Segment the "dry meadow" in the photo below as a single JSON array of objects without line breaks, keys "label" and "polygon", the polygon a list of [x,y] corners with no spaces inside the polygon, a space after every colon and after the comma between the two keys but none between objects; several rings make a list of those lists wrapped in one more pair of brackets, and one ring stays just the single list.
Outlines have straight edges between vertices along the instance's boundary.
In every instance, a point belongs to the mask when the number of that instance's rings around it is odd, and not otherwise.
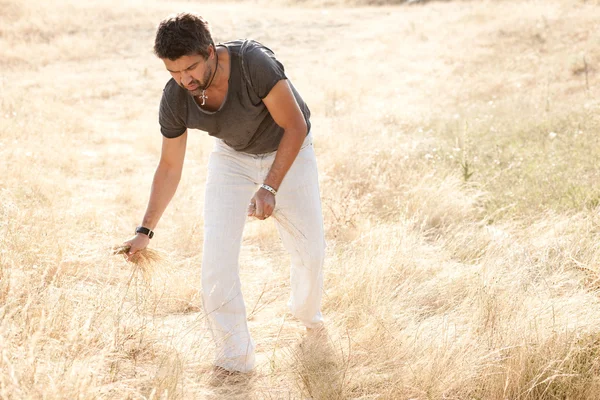
[{"label": "dry meadow", "polygon": [[[195,2],[64,0],[54,2],[0,0],[0,399],[596,399],[600,397],[600,98],[600,5],[575,0],[432,2],[421,4],[373,7],[305,2],[242,2],[203,4]],[[289,293],[289,260],[270,221],[249,221],[244,236],[241,271],[251,330],[257,344],[257,370],[247,380],[214,386],[210,374],[212,346],[199,301],[203,191],[211,139],[204,132],[190,131],[183,179],[150,245],[163,256],[151,271],[141,271],[110,251],[130,236],[143,215],[161,145],[157,114],[162,88],[170,76],[151,52],[156,23],[168,14],[184,10],[197,11],[211,21],[216,41],[252,37],[273,49],[312,110],[328,244],[324,308],[328,329],[327,343],[312,343],[285,307]]]}]

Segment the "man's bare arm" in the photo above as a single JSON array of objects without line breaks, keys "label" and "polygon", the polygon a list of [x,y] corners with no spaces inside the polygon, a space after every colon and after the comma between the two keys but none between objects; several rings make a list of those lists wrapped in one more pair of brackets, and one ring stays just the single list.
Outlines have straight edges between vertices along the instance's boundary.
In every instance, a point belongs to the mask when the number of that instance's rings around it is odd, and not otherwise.
[{"label": "man's bare arm", "polygon": [[[174,195],[178,186],[181,177],[185,155],[187,138],[187,131],[177,138],[163,138],[160,161],[155,172],[152,184],[150,196],[145,214],[141,225],[151,230],[155,229],[161,217]],[[137,234],[132,238],[123,244],[132,246],[129,253],[131,255],[147,246],[149,242],[148,236],[144,234]]]},{"label": "man's bare arm", "polygon": [[[275,159],[265,180],[264,184],[278,190],[286,174],[294,161],[307,134],[307,125],[287,80],[280,80],[263,100],[275,122],[285,130],[278,148]],[[248,209],[248,214],[263,219],[272,214],[275,206],[275,196],[265,189],[259,189],[251,200],[251,204],[255,204],[255,209]]]}]

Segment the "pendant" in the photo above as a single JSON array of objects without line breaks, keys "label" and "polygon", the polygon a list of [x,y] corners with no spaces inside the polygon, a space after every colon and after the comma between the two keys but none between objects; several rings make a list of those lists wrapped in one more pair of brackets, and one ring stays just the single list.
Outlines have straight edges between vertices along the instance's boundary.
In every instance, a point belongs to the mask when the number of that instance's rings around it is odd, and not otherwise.
[{"label": "pendant", "polygon": [[205,105],[206,101],[206,100],[208,97],[207,95],[206,97],[205,90],[203,90],[201,96],[198,96],[201,98],[202,102],[201,104],[202,106]]}]

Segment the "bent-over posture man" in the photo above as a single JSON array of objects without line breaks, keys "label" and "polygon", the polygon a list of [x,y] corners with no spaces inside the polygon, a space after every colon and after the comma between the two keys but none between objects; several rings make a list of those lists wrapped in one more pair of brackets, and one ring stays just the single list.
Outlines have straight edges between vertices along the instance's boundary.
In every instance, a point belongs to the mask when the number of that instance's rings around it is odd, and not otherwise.
[{"label": "bent-over posture man", "polygon": [[189,128],[203,130],[215,137],[215,145],[209,160],[205,196],[204,221],[204,242],[202,268],[202,295],[204,308],[217,350],[215,366],[231,371],[249,372],[254,366],[254,343],[249,332],[239,276],[239,256],[243,229],[247,215],[264,221],[272,215],[284,245],[291,256],[291,296],[289,304],[292,313],[309,329],[321,329],[323,321],[320,309],[323,281],[322,270],[325,246],[316,161],[312,141],[309,109],[286,76],[282,65],[268,48],[255,41],[239,40],[215,45],[206,21],[197,15],[186,13],[161,21],[157,31],[154,50],[172,76],[165,86],[160,105],[159,120],[163,137],[161,157],[153,180],[149,202],[141,225],[136,230],[136,235],[125,243],[131,245],[129,256],[146,247],[161,216],[175,193],[181,176]]}]

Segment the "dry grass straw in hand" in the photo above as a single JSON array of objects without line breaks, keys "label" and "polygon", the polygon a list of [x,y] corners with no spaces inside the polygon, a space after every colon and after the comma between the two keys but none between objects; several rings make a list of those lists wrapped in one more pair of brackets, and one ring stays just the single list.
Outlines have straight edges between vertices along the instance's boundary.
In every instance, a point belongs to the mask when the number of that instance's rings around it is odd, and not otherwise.
[{"label": "dry grass straw in hand", "polygon": [[[150,283],[157,269],[156,265],[163,263],[164,259],[162,255],[158,251],[146,248],[137,252],[130,257],[128,261],[134,264],[137,271],[141,272],[143,279],[148,283]],[[122,245],[113,247],[112,252],[114,255],[125,254],[130,251],[130,246],[126,245]]]}]

